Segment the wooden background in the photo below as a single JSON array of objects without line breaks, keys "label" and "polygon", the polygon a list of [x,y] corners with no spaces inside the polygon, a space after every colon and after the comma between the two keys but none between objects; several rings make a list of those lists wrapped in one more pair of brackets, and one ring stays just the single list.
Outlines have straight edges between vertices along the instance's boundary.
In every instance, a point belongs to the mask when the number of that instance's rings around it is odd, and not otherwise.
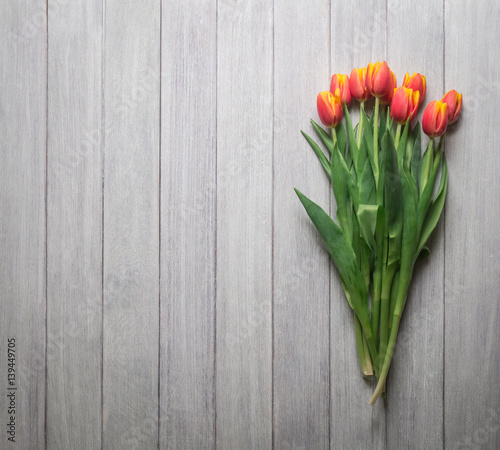
[{"label": "wooden background", "polygon": [[[500,198],[498,112],[500,100],[500,4],[492,0],[388,1],[190,0],[185,2],[152,0],[2,0],[0,70],[0,283],[1,289],[0,448],[46,449],[439,449],[500,448]],[[386,58],[401,84],[405,71],[427,75],[427,102],[454,88],[464,94],[463,116],[448,134],[446,149],[450,179],[446,211],[431,242],[431,257],[417,266],[384,399],[371,408],[367,403],[374,386],[362,380],[356,355],[352,315],[343,296],[338,277],[293,190],[295,186],[326,208],[332,200],[328,182],[299,129],[311,132],[317,92],[328,89],[331,75]],[[7,442],[7,338],[16,339],[16,445]]]}]

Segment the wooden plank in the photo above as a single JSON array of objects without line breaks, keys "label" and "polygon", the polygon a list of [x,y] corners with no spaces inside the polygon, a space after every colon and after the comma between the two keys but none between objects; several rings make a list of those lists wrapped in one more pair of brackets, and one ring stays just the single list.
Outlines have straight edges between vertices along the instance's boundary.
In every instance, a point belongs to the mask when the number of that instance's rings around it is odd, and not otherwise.
[{"label": "wooden plank", "polygon": [[[355,333],[353,313],[346,300],[337,272],[333,267],[331,278],[331,340],[330,344],[331,364],[330,448],[354,448],[359,449],[370,448],[385,449],[386,435],[385,409],[383,402],[378,402],[372,407],[367,406],[376,382],[363,379],[356,347]],[[348,4],[339,4],[331,9],[331,72],[350,74],[353,68],[366,67],[369,62],[383,61],[386,56],[386,2],[378,0],[367,3],[357,0]],[[354,100],[349,108],[353,123],[357,123],[359,116],[359,104]],[[366,104],[367,110],[371,115],[373,100]]]},{"label": "wooden plank", "polygon": [[235,2],[222,0],[218,3],[217,58],[217,260],[216,339],[216,444],[219,449],[252,448],[270,448],[272,444],[272,246],[272,122],[273,118],[272,89],[272,4],[263,0],[252,2]]},{"label": "wooden plank", "polygon": [[[384,401],[387,409],[387,448],[411,448],[417,443],[420,448],[441,448],[443,441],[443,351],[444,333],[443,328],[444,312],[443,291],[444,269],[444,232],[442,221],[429,243],[431,253],[428,259],[416,263],[413,280],[403,314],[394,356],[387,385],[387,397]],[[388,2],[387,36],[388,48],[387,59],[391,68],[396,74],[398,85],[402,84],[405,73],[419,72],[426,77],[427,91],[418,116],[419,121],[426,105],[432,100],[443,98],[444,63],[442,55],[444,46],[443,25],[443,2],[423,2],[417,3],[406,0]],[[411,37],[402,46],[400,38],[411,28]],[[422,142],[427,145],[428,139],[424,134]],[[416,17],[425,17],[425,20],[415,20]]]},{"label": "wooden plank", "polygon": [[500,66],[498,59],[500,32],[498,25],[500,9],[496,1],[483,1],[474,6],[465,1],[446,2],[445,19],[445,90],[454,89],[463,93],[463,113],[458,123],[450,129],[446,147],[450,176],[445,221],[446,225],[445,242],[445,390],[444,403],[445,447],[450,449],[463,448],[500,448],[500,349],[498,345],[500,338],[500,266],[498,261],[500,204],[498,193],[500,189],[498,150],[500,139],[497,133],[497,106],[500,101]]},{"label": "wooden plank", "polygon": [[108,448],[156,448],[158,444],[158,374],[159,330],[159,157],[160,53],[160,2],[151,0],[125,3],[117,0],[109,0],[105,2],[104,57],[104,241],[103,381],[103,447]]},{"label": "wooden plank", "polygon": [[276,449],[327,448],[329,437],[329,262],[318,235],[294,192],[295,187],[327,209],[330,199],[328,181],[316,157],[300,133],[301,129],[313,135],[309,119],[316,118],[316,97],[319,91],[329,89],[330,73],[329,63],[330,7],[327,1],[320,0],[310,3],[294,3],[276,0],[274,7],[274,141],[274,237],[273,241],[274,305],[274,443]]},{"label": "wooden plank", "polygon": [[216,154],[216,2],[162,2],[162,63],[161,244],[161,299],[160,444],[162,448],[205,449],[215,448],[215,407],[214,360],[215,312]]},{"label": "wooden plank", "polygon": [[49,1],[48,116],[47,277],[47,448],[99,448],[101,444],[101,397],[102,257],[102,62],[102,0],[72,2],[61,6],[56,0]]},{"label": "wooden plank", "polygon": [[[5,350],[0,361],[0,371],[2,378],[2,394],[0,398],[0,415],[2,426],[2,447],[33,448],[44,448],[45,406],[45,350],[46,346],[45,319],[46,310],[45,247],[46,224],[45,205],[46,161],[46,83],[47,79],[46,14],[46,1],[8,2],[3,4],[0,25],[0,35],[2,39],[0,96],[1,100],[0,145],[0,277],[1,292],[0,337]],[[15,385],[8,385],[8,356],[7,348],[9,339],[14,339],[8,347],[15,352],[15,360],[10,368],[15,370]],[[8,441],[8,431],[15,431],[14,443]],[[12,405],[16,411],[8,412]],[[8,398],[6,394],[15,394]]]}]

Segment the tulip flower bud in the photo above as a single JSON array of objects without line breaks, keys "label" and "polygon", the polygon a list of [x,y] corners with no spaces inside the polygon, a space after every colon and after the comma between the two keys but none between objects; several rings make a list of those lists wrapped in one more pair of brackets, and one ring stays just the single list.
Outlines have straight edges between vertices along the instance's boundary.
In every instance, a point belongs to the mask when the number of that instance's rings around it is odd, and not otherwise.
[{"label": "tulip flower bud", "polygon": [[384,96],[380,98],[380,105],[388,105],[391,103],[394,93],[394,91],[397,85],[396,78],[395,74],[390,70],[391,80],[391,86],[389,92]]},{"label": "tulip flower bud", "polygon": [[385,96],[389,91],[391,87],[391,75],[390,70],[386,62],[384,60],[382,63],[376,62],[375,64],[369,63],[367,68],[366,83],[366,89],[369,94],[379,98]]},{"label": "tulip flower bud", "polygon": [[360,69],[354,68],[351,73],[349,81],[350,92],[353,98],[360,102],[368,100],[371,96],[366,89],[366,75],[367,71],[366,67]]},{"label": "tulip flower bud", "polygon": [[[335,95],[328,91],[318,93],[317,104],[318,114],[321,121],[325,126],[331,128],[336,126],[342,121],[343,113],[341,103],[341,99],[340,95]],[[339,88],[335,91],[339,94]]]},{"label": "tulip flower bud", "polygon": [[332,76],[331,83],[330,92],[336,96],[336,90],[339,89],[341,100],[342,105],[346,104],[348,107],[351,101],[351,94],[349,86],[349,77],[344,74],[335,74]]},{"label": "tulip flower bud", "polygon": [[414,91],[419,91],[420,97],[419,106],[423,102],[426,91],[426,81],[425,76],[418,73],[414,73],[410,78],[408,71],[405,75],[402,85]]},{"label": "tulip flower bud", "polygon": [[460,114],[461,109],[462,105],[462,94],[461,94],[454,90],[450,90],[444,96],[441,101],[448,105],[448,124],[451,124],[457,121]]},{"label": "tulip flower bud", "polygon": [[402,86],[395,89],[390,108],[390,114],[396,123],[401,124],[405,124],[408,120],[412,120],[416,113],[419,103],[419,98],[420,94],[419,91],[414,91],[403,86]]},{"label": "tulip flower bud", "polygon": [[422,128],[425,134],[432,138],[441,136],[445,132],[448,122],[448,105],[441,101],[433,101],[429,103],[424,112],[422,120]]}]

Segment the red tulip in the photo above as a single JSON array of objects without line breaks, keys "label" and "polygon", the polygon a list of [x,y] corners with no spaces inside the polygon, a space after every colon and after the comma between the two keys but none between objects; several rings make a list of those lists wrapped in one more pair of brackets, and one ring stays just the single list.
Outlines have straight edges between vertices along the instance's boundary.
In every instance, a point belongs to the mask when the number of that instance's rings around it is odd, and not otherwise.
[{"label": "red tulip", "polygon": [[349,76],[342,74],[335,74],[332,76],[331,83],[330,92],[335,95],[337,95],[337,89],[339,90],[338,95],[340,95],[342,105],[346,104],[348,107],[351,101],[351,94],[349,86]]},{"label": "red tulip", "polygon": [[395,74],[390,70],[391,80],[391,86],[389,92],[384,96],[380,98],[380,104],[383,105],[388,105],[391,103],[394,93],[394,91],[397,85],[396,78]]},{"label": "red tulip", "polygon": [[454,90],[450,90],[444,96],[441,101],[448,105],[448,124],[451,124],[457,121],[460,114],[461,109],[462,105],[462,94],[461,94]]},{"label": "red tulip", "polygon": [[350,92],[353,98],[360,102],[368,100],[372,96],[367,92],[366,85],[366,75],[367,71],[366,67],[360,69],[354,68],[351,73],[349,81]]},{"label": "red tulip", "polygon": [[337,126],[341,122],[343,115],[340,95],[335,95],[328,91],[318,93],[317,104],[318,114],[322,123],[327,127],[331,128]]},{"label": "red tulip", "polygon": [[425,134],[432,138],[441,136],[445,132],[448,122],[448,105],[441,101],[433,101],[429,103],[424,112],[422,120],[422,127]]},{"label": "red tulip", "polygon": [[419,103],[419,98],[420,94],[418,90],[414,91],[403,86],[402,86],[395,89],[390,108],[390,114],[396,123],[401,124],[405,124],[407,121],[412,119],[416,113]]},{"label": "red tulip", "polygon": [[366,89],[369,94],[379,98],[385,96],[390,90],[392,81],[391,76],[391,72],[386,62],[384,60],[382,63],[376,62],[375,64],[369,63],[367,68],[366,83]]},{"label": "red tulip", "polygon": [[408,71],[405,75],[403,82],[403,86],[404,86],[415,91],[419,91],[420,97],[419,106],[423,102],[426,91],[426,81],[425,76],[418,73],[414,73],[410,78]]}]

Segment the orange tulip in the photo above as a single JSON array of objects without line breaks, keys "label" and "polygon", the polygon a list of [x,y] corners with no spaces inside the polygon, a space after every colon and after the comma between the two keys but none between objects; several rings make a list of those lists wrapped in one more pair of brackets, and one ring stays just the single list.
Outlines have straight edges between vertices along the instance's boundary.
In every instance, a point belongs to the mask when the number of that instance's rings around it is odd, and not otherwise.
[{"label": "orange tulip", "polygon": [[395,89],[390,108],[390,114],[396,123],[400,124],[404,124],[415,116],[419,103],[419,98],[420,94],[418,90],[414,91],[403,86],[402,86]]},{"label": "orange tulip", "polygon": [[448,124],[451,124],[457,121],[460,114],[461,109],[462,105],[462,94],[461,94],[454,90],[450,90],[444,96],[441,101],[448,105]]},{"label": "orange tulip", "polygon": [[366,75],[367,71],[366,67],[360,69],[354,68],[351,73],[349,81],[350,92],[353,98],[360,102],[368,100],[372,96],[367,92],[366,85]]},{"label": "orange tulip", "polygon": [[380,98],[380,104],[383,105],[388,105],[391,103],[394,93],[394,91],[397,85],[396,78],[395,74],[390,70],[391,80],[391,86],[388,93],[384,96]]},{"label": "orange tulip", "polygon": [[[331,83],[330,92],[335,95],[340,95],[342,105],[346,104],[348,106],[351,101],[351,94],[349,86],[349,77],[344,74],[335,74],[332,76]],[[337,94],[337,89],[339,91]]]},{"label": "orange tulip", "polygon": [[366,78],[366,89],[369,94],[379,98],[385,96],[389,91],[391,87],[391,72],[386,62],[384,60],[382,63],[378,62],[374,64],[370,63],[368,64]]},{"label": "orange tulip", "polygon": [[321,121],[325,126],[331,128],[337,126],[341,122],[343,115],[340,95],[335,95],[328,91],[318,93],[317,104],[318,114]]},{"label": "orange tulip", "polygon": [[410,78],[408,71],[405,75],[403,82],[403,86],[404,86],[415,91],[419,91],[420,97],[419,106],[423,102],[426,91],[426,81],[425,76],[418,73],[414,73]]},{"label": "orange tulip", "polygon": [[424,112],[422,120],[422,127],[425,134],[432,138],[441,136],[445,132],[448,122],[448,105],[441,101],[433,101],[429,103]]}]

